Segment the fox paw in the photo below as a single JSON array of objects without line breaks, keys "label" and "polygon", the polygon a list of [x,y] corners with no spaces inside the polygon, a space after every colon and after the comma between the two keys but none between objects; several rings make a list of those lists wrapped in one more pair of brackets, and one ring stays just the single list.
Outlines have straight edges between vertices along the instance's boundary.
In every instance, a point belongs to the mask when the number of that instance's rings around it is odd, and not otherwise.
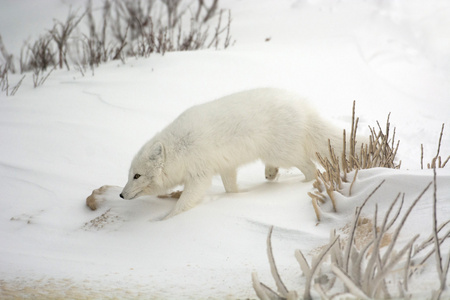
[{"label": "fox paw", "polygon": [[272,167],[266,166],[265,171],[265,178],[268,180],[274,180],[278,174],[279,168],[275,167]]}]

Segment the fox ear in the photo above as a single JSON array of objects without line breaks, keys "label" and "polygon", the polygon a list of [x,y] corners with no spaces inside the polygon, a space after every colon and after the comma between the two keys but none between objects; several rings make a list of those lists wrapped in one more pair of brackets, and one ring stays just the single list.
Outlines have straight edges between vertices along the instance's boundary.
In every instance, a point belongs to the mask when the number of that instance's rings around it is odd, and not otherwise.
[{"label": "fox ear", "polygon": [[164,146],[159,141],[152,146],[150,153],[149,159],[155,161],[164,161],[165,157],[164,152]]}]

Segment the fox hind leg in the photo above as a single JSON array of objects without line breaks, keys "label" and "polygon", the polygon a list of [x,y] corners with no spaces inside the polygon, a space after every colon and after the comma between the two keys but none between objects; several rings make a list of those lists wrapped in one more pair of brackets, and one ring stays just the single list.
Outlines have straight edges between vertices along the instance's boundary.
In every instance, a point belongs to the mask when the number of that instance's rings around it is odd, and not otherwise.
[{"label": "fox hind leg", "polygon": [[304,175],[305,177],[305,182],[311,181],[315,179],[316,173],[316,169],[317,169],[315,165],[311,160],[307,159],[306,161],[306,159],[302,161],[296,166]]},{"label": "fox hind leg", "polygon": [[235,169],[233,170],[228,170],[220,173],[224,187],[227,193],[235,193],[239,192],[239,190],[237,184],[237,170]]},{"label": "fox hind leg", "polygon": [[267,180],[271,180],[271,181],[275,179],[278,173],[279,169],[278,167],[273,167],[269,165],[266,165],[265,168],[265,177]]}]

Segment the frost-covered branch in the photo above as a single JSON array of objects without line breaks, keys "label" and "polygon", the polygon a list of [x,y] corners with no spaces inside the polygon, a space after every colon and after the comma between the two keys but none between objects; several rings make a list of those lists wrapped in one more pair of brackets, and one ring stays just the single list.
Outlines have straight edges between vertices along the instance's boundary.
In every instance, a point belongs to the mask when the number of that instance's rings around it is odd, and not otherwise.
[{"label": "frost-covered branch", "polygon": [[[434,182],[430,182],[414,200],[406,210],[404,214],[400,217],[405,200],[405,194],[398,194],[393,200],[381,219],[378,223],[378,204],[376,204],[371,226],[372,239],[368,241],[357,250],[356,243],[356,232],[361,220],[360,215],[367,202],[383,182],[381,182],[364,201],[361,206],[356,208],[352,227],[348,234],[345,247],[340,247],[344,240],[337,236],[335,230],[331,231],[329,244],[309,262],[300,250],[295,250],[295,256],[305,277],[303,299],[312,299],[311,285],[322,299],[330,299],[343,293],[350,293],[359,299],[386,298],[398,297],[409,298],[409,281],[415,266],[416,255],[424,249],[434,245],[432,250],[419,265],[423,265],[428,257],[435,253],[439,286],[438,290],[433,291],[432,299],[439,299],[446,288],[446,283],[450,262],[450,252],[444,263],[440,249],[441,244],[449,237],[450,233],[446,233],[439,238],[437,234],[449,224],[449,220],[438,226],[436,215],[437,197],[435,192],[434,196],[433,225],[432,235],[420,244],[415,245],[419,237],[419,233],[412,237],[401,247],[396,246],[401,232],[413,209],[429,189]],[[267,251],[273,277],[278,289],[278,293],[258,281],[256,274],[251,274],[256,295],[261,299],[297,299],[297,293],[287,289],[281,279],[276,266],[271,243],[272,227],[267,238]],[[393,280],[391,276],[395,270],[400,270],[403,280],[397,284],[399,294],[395,295],[389,285]],[[330,296],[330,291],[336,292],[336,281],[342,283],[346,289]],[[329,269],[328,273],[317,275],[318,269]],[[327,254],[330,254],[330,266],[325,266]],[[436,177],[434,187],[436,191]]]},{"label": "frost-covered branch", "polygon": [[[434,175],[433,184],[433,235],[437,271],[440,283],[440,288],[433,294],[435,299],[440,299],[441,294],[446,288],[446,282],[450,264],[450,249],[447,259],[446,263],[443,263],[442,258],[439,238],[438,237],[437,212],[437,192],[436,167],[434,167],[433,170]],[[437,157],[439,154],[439,147],[438,149]],[[442,126],[441,137],[442,135],[443,127]],[[440,138],[439,145],[440,145],[441,140]]]}]

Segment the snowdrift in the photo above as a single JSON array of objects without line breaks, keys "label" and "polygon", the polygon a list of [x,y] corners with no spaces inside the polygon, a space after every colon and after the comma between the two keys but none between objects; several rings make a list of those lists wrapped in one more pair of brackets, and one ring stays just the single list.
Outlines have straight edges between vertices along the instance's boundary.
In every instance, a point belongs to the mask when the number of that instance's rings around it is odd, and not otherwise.
[{"label": "snowdrift", "polygon": [[[0,215],[0,294],[2,298],[62,298],[231,299],[256,297],[250,275],[256,271],[260,280],[274,287],[266,253],[266,238],[270,227],[274,226],[272,241],[274,254],[280,274],[289,288],[301,291],[305,281],[293,253],[298,248],[310,259],[328,241],[332,228],[344,233],[356,208],[381,181],[386,181],[369,201],[362,214],[370,219],[377,203],[380,216],[398,193],[405,193],[405,205],[409,205],[433,178],[433,170],[420,170],[420,145],[424,144],[425,162],[435,157],[442,122],[450,125],[449,25],[450,5],[441,2],[401,1],[394,3],[331,1],[227,1],[223,5],[232,10],[232,35],[237,44],[225,51],[208,50],[154,55],[147,59],[128,58],[125,64],[116,60],[96,68],[94,76],[75,71],[55,70],[43,85],[34,90],[30,73],[14,97],[0,96],[0,176],[1,180]],[[324,116],[341,128],[350,128],[352,100],[356,100],[360,134],[369,133],[367,126],[375,126],[378,119],[382,125],[389,111],[400,143],[398,157],[403,161],[401,170],[373,169],[359,172],[351,196],[337,195],[337,213],[324,204],[324,218],[318,224],[308,194],[313,188],[297,170],[283,170],[275,182],[264,180],[264,166],[258,162],[240,168],[238,182],[243,193],[225,194],[220,178],[215,178],[203,204],[168,221],[159,221],[174,205],[176,200],[146,197],[127,202],[119,198],[120,187],[125,184],[130,161],[140,146],[188,107],[245,89],[267,86],[285,88],[305,96]],[[428,237],[432,229],[432,190],[428,190],[414,209],[398,240],[400,246],[415,234],[420,234],[419,242]],[[410,291],[415,298],[429,297],[439,284],[432,259],[411,278]],[[437,170],[438,221],[445,222],[450,214],[450,173],[448,168]],[[9,23],[0,26],[5,42],[24,37],[25,28]],[[85,205],[85,198],[102,185],[111,185],[99,195],[98,208],[94,212]],[[443,156],[450,154],[450,130],[445,130],[441,147]],[[49,18],[66,15],[58,0],[53,0],[55,10],[48,9]],[[18,13],[23,7],[3,3],[0,15]],[[444,258],[448,256],[449,241],[442,245]],[[11,81],[20,79],[20,75],[13,75]],[[390,288],[396,291],[395,281]]]}]

